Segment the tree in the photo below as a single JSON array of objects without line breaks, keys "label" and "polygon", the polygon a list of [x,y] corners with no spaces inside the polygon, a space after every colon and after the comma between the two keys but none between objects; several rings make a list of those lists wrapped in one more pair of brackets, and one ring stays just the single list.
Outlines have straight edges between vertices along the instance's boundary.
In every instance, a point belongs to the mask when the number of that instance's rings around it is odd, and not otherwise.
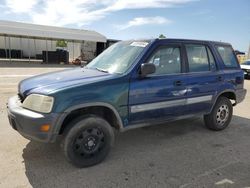
[{"label": "tree", "polygon": [[160,33],[159,38],[162,39],[166,38],[166,36],[162,34],[161,35]]},{"label": "tree", "polygon": [[59,40],[56,42],[56,46],[59,47],[67,47],[67,42],[64,40]]}]

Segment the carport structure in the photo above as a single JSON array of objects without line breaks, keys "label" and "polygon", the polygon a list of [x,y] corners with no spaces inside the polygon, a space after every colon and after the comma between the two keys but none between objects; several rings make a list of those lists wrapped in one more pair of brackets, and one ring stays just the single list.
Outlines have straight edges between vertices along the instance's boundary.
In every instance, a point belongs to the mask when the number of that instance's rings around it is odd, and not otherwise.
[{"label": "carport structure", "polygon": [[[102,51],[105,46],[106,42],[106,37],[97,32],[88,30],[66,28],[50,26],[38,25],[25,23],[6,21],[0,21],[0,60],[5,61],[10,61],[47,62],[48,64],[49,58],[49,53],[54,52],[59,49],[63,50],[68,52],[69,58],[67,58],[71,61],[80,56],[84,56],[86,60],[90,60],[94,58],[96,54],[98,54],[100,50]],[[65,41],[67,45],[66,47],[58,47],[57,44],[58,41]]]}]

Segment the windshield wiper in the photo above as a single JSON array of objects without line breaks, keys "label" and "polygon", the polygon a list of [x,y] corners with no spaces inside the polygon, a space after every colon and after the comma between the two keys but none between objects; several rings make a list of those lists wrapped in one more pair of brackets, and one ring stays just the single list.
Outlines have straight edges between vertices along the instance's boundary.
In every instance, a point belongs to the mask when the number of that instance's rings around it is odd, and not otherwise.
[{"label": "windshield wiper", "polygon": [[109,73],[107,70],[99,68],[96,67],[95,69],[102,72]]}]

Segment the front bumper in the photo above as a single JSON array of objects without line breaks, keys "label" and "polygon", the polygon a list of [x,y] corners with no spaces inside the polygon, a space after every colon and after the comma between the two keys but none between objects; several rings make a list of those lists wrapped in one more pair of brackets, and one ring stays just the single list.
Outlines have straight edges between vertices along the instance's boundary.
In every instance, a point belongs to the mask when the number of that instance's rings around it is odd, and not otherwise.
[{"label": "front bumper", "polygon": [[[35,112],[21,107],[21,103],[17,95],[9,99],[7,106],[8,116],[10,124],[11,125],[13,129],[17,130],[22,136],[30,140],[34,140],[42,142],[55,142],[56,138],[57,138],[57,134],[53,133],[55,125],[59,115],[55,113],[45,114]],[[48,132],[42,132],[40,129],[42,125],[50,125],[50,128]]]},{"label": "front bumper", "polygon": [[240,89],[236,90],[236,102],[237,104],[243,101],[246,95],[247,90],[245,89]]}]

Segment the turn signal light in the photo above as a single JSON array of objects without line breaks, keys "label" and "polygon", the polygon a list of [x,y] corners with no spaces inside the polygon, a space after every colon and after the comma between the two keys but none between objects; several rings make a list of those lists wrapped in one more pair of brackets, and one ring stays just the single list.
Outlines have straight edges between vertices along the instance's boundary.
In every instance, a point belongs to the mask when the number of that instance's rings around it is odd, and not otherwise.
[{"label": "turn signal light", "polygon": [[50,128],[50,125],[46,124],[44,126],[43,124],[40,128],[41,131],[44,132],[48,132]]}]

